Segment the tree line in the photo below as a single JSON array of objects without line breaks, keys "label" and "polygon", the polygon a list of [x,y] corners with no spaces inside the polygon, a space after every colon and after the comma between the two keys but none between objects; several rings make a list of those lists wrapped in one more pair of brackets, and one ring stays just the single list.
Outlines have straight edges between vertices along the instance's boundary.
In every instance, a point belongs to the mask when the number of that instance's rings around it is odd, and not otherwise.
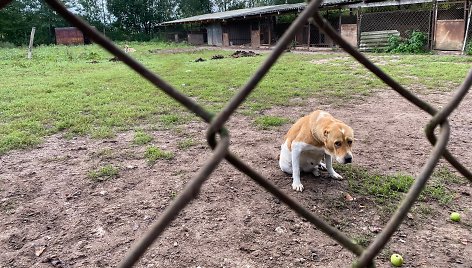
[{"label": "tree line", "polygon": [[[146,41],[158,37],[163,27],[157,27],[159,23],[176,19],[215,12],[218,12],[251,7],[303,2],[303,0],[137,0],[133,1],[123,0],[62,0],[68,9],[79,16],[114,40],[127,40]],[[0,46],[10,46],[27,45],[31,28],[36,26],[35,44],[49,44],[54,43],[54,28],[72,26],[49,8],[43,1],[35,0],[18,0],[12,2],[0,11]]]}]

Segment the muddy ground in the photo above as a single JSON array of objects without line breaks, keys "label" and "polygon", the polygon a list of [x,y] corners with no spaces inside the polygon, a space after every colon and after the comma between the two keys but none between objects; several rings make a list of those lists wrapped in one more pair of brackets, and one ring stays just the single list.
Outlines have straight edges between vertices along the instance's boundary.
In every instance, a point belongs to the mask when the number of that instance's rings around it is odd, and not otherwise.
[{"label": "muddy ground", "polygon": [[[119,134],[112,140],[96,140],[83,137],[65,140],[60,134],[49,137],[36,149],[14,151],[0,157],[0,267],[114,267],[183,188],[185,184],[205,162],[211,152],[205,142],[205,123],[195,122],[173,129],[149,132],[154,138],[153,144],[176,154],[172,160],[159,160],[151,167],[143,157],[146,146],[133,145],[134,131]],[[222,163],[203,187],[200,196],[185,209],[142,258],[137,267],[349,267],[355,257],[227,163]],[[370,97],[336,104],[321,98],[306,100],[305,104],[292,107],[276,107],[263,114],[286,117],[294,120],[316,108],[327,110],[353,127],[357,138],[354,148],[354,165],[385,174],[401,172],[417,175],[432,149],[421,131],[429,117],[392,91],[382,90]],[[284,135],[290,124],[265,130],[258,129],[248,117],[238,114],[228,124],[231,134],[231,150],[302,204],[354,238],[372,238],[387,221],[370,197],[352,195],[355,200],[346,201],[342,195],[349,190],[347,180],[331,180],[324,174],[320,179],[308,174],[301,177],[306,190],[301,193],[292,191],[290,177],[279,170],[276,158]],[[376,259],[378,267],[390,267],[388,258],[393,251],[403,255],[406,267],[472,267],[472,191],[469,183],[464,180],[460,183],[448,186],[457,195],[450,205],[425,204],[433,209],[428,216],[415,212],[404,222],[388,244],[387,249]],[[472,94],[468,95],[451,119],[452,133],[448,147],[468,169],[472,168],[472,139]],[[119,177],[100,182],[90,180],[89,172],[107,164],[119,167]],[[421,96],[438,108],[450,98],[450,92]],[[451,208],[462,213],[462,223],[453,223],[448,218]],[[179,149],[178,142],[190,138],[198,142],[194,147]]]}]

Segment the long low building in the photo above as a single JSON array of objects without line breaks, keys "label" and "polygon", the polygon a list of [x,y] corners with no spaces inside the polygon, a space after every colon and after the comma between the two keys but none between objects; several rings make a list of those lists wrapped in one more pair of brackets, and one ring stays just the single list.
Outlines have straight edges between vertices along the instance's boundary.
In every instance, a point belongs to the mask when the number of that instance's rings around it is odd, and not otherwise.
[{"label": "long low building", "polygon": [[[341,35],[353,45],[363,50],[372,50],[384,48],[387,44],[388,35],[397,35],[405,38],[413,31],[420,31],[428,35],[428,45],[429,49],[448,50],[463,50],[467,42],[471,40],[472,32],[470,19],[471,15],[471,5],[470,0],[451,1],[443,0],[405,0],[373,1],[347,0],[324,0],[321,6],[321,13]],[[165,22],[159,25],[168,27],[172,25],[185,24],[200,25],[203,31],[187,32],[187,41],[192,44],[206,44],[216,46],[239,46],[262,47],[274,45],[289,26],[297,14],[306,7],[306,3],[299,3],[257,7],[213,13]],[[292,46],[321,47],[331,47],[335,45],[332,40],[315,26],[308,23],[295,35]]]}]

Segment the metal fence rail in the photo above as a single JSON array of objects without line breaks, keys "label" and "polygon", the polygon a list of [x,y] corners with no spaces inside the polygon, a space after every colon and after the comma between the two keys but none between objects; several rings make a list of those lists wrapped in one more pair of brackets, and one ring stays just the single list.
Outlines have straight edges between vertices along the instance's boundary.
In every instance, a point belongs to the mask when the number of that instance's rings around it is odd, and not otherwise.
[{"label": "metal fence rail", "polygon": [[[187,204],[197,196],[202,185],[224,158],[236,168],[247,175],[264,188],[341,245],[355,254],[359,257],[353,265],[357,267],[373,267],[375,258],[399,226],[421,192],[439,160],[442,156],[453,165],[463,176],[472,182],[472,173],[464,167],[447,151],[446,146],[449,139],[450,126],[447,119],[467,93],[472,84],[472,69],[469,73],[449,103],[440,111],[435,110],[431,105],[414,95],[377,67],[356,49],[343,40],[323,17],[319,14],[319,7],[322,0],[315,0],[310,2],[281,38],[272,52],[242,88],[216,116],[207,111],[191,99],[180,92],[125,53],[112,42],[86,23],[68,11],[62,3],[56,0],[44,0],[48,5],[67,20],[86,34],[96,43],[100,45],[118,58],[139,74],[208,123],[207,139],[214,152],[207,162],[187,184],[184,189],[151,227],[147,233],[136,243],[121,262],[119,267],[131,267],[137,262],[148,248]],[[433,146],[429,159],[424,165],[420,174],[383,230],[366,249],[352,242],[348,236],[325,222],[318,216],[302,206],[294,199],[280,190],[269,180],[250,167],[229,151],[229,131],[225,129],[224,125],[239,106],[254,89],[280,57],[295,35],[308,20],[317,24],[326,34],[355,59],[373,73],[394,90],[425,112],[429,113],[432,117],[426,128],[426,135]],[[9,4],[13,0],[0,0],[0,9]],[[437,138],[433,131],[439,126],[440,130]],[[221,137],[216,139],[217,134]]]}]

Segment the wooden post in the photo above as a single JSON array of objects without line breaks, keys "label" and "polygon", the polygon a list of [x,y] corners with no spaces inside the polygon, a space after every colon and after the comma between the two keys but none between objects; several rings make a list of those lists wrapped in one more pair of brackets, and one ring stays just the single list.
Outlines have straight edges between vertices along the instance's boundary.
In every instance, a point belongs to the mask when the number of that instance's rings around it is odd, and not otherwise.
[{"label": "wooden post", "polygon": [[436,38],[435,36],[436,32],[436,27],[437,17],[438,9],[438,5],[437,1],[433,1],[433,8],[432,31],[431,29],[432,33],[431,46],[431,50],[433,50],[435,46],[435,42]]},{"label": "wooden post", "polygon": [[32,51],[34,38],[35,32],[35,27],[32,27],[31,34],[30,33],[30,38],[28,50],[28,54],[27,58],[30,59],[32,58]]},{"label": "wooden post", "polygon": [[362,12],[361,7],[358,7],[357,10],[357,20],[356,24],[357,30],[357,47],[359,50],[360,46],[360,37],[361,33],[362,19]]},{"label": "wooden post", "polygon": [[[342,21],[342,10],[340,7],[338,10],[339,14],[338,23],[338,33],[341,37],[342,35],[341,29]],[[335,46],[339,47],[340,46],[336,44]]]},{"label": "wooden post", "polygon": [[273,19],[272,18],[274,17],[270,16],[268,18],[268,45],[270,49],[271,44],[272,32]]},{"label": "wooden post", "polygon": [[309,20],[308,25],[308,31],[307,38],[308,40],[307,39],[308,50],[310,50],[311,40],[311,23]]}]

